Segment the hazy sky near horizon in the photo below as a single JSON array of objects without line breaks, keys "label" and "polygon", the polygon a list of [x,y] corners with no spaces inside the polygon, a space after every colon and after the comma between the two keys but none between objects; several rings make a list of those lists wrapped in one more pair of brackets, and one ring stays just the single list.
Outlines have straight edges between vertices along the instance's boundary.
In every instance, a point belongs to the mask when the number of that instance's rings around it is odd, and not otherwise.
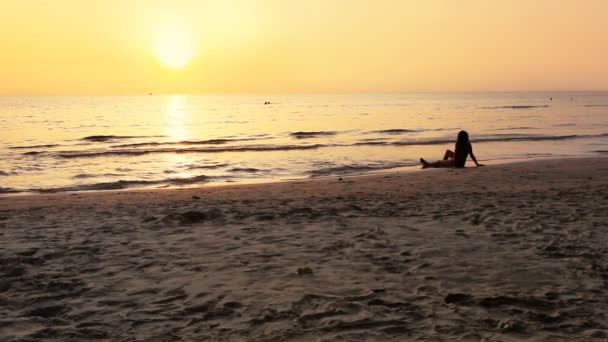
[{"label": "hazy sky near horizon", "polygon": [[[594,90],[608,90],[608,1],[604,0],[299,0],[52,0],[1,0],[0,5],[0,94],[94,94],[268,92],[459,91]],[[159,56],[159,42],[175,33],[189,42],[175,45],[163,44],[164,53],[188,55],[183,50],[192,49],[192,59],[182,68],[170,68]]]}]

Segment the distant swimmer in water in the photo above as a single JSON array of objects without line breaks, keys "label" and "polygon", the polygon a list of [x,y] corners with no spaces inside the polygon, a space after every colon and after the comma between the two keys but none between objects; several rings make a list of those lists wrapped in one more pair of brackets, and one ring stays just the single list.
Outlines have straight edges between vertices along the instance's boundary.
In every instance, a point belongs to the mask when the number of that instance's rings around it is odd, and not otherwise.
[{"label": "distant swimmer in water", "polygon": [[270,101],[266,101],[265,103],[264,101],[264,105],[269,105],[272,103]]},{"label": "distant swimmer in water", "polygon": [[458,133],[454,151],[446,150],[443,159],[435,162],[430,163],[420,157],[420,161],[423,165],[423,168],[464,168],[468,156],[470,155],[476,166],[485,166],[479,163],[474,155],[471,143],[470,144],[468,133],[463,130]]}]

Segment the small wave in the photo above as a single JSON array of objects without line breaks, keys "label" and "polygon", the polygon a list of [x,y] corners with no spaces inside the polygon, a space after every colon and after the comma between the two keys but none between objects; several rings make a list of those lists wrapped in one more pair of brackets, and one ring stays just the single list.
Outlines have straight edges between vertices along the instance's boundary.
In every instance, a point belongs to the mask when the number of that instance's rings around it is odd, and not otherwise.
[{"label": "small wave", "polygon": [[297,132],[293,132],[288,134],[293,137],[298,139],[313,138],[321,136],[332,136],[337,134],[337,132],[333,131],[301,131]]},{"label": "small wave", "polygon": [[87,179],[91,178],[108,177],[113,177],[122,176],[119,174],[114,174],[110,173],[98,175],[94,174],[90,174],[85,173],[81,174],[78,174],[73,176],[72,178],[75,179]]},{"label": "small wave", "polygon": [[110,135],[90,135],[92,136],[87,136],[80,139],[80,140],[92,142],[104,142],[109,141],[126,139],[143,138],[147,138],[166,137],[164,136],[130,136]]},{"label": "small wave", "polygon": [[398,135],[407,134],[410,133],[432,132],[445,131],[457,131],[457,128],[423,128],[415,129],[395,128],[380,130],[369,131],[365,131],[361,134],[375,134]]},{"label": "small wave", "polygon": [[119,167],[115,169],[116,171],[123,172],[127,172],[132,171],[132,169],[123,167]]},{"label": "small wave", "polygon": [[145,150],[119,150],[103,151],[81,152],[66,151],[60,152],[56,155],[62,158],[84,158],[110,156],[135,156],[158,153],[213,153],[236,152],[252,152],[275,151],[304,150],[316,149],[329,145],[314,144],[316,145],[262,145],[242,146],[219,148],[186,148],[182,149],[178,148],[153,149]]},{"label": "small wave", "polygon": [[512,130],[534,130],[539,128],[533,127],[525,126],[522,126],[518,127],[514,127],[500,128],[494,129],[499,131]]},{"label": "small wave", "polygon": [[0,187],[0,194],[4,194],[17,193],[22,192],[18,190],[12,188]]},{"label": "small wave", "polygon": [[78,174],[72,177],[72,178],[76,179],[80,179],[95,178],[96,176],[97,175],[89,174]]},{"label": "small wave", "polygon": [[526,153],[525,156],[530,157],[544,157],[553,156],[553,154],[549,153]]},{"label": "small wave", "polygon": [[572,127],[577,125],[574,123],[565,123],[563,124],[557,124],[551,125],[554,127]]},{"label": "small wave", "polygon": [[356,146],[376,146],[389,145],[390,143],[391,142],[383,141],[361,141],[354,144]]},{"label": "small wave", "polygon": [[[44,169],[44,167],[36,165],[26,165],[22,166],[16,165],[15,164],[14,169],[17,170],[24,172],[32,172],[43,171]],[[13,174],[19,174],[19,172],[13,172]]]},{"label": "small wave", "polygon": [[23,153],[23,155],[33,156],[36,155],[44,154],[46,152],[42,151],[31,151]]},{"label": "small wave", "polygon": [[393,169],[394,168],[408,166],[418,165],[420,163],[411,162],[407,163],[385,163],[363,164],[345,165],[335,166],[317,169],[306,172],[311,177],[317,177],[333,175],[340,175],[358,173],[379,170]]},{"label": "small wave", "polygon": [[506,106],[496,106],[484,107],[480,107],[480,109],[522,109],[541,108],[546,108],[551,107],[548,105],[510,105]]},{"label": "small wave", "polygon": [[209,140],[193,141],[189,140],[176,142],[152,142],[138,143],[128,144],[114,145],[110,147],[115,148],[120,148],[137,147],[150,146],[173,145],[219,145],[228,143],[233,142],[250,141],[255,140],[260,140],[258,139],[211,139]]},{"label": "small wave", "polygon": [[169,142],[165,143],[161,142],[148,142],[146,143],[141,143],[125,144],[109,146],[112,148],[120,148],[135,147],[150,146],[167,145],[174,144],[178,144]]},{"label": "small wave", "polygon": [[544,135],[538,134],[533,134],[511,133],[495,133],[493,134],[476,134],[475,137],[475,141],[480,141],[484,139],[495,139],[504,138],[521,137],[525,138],[538,137],[549,137]]},{"label": "small wave", "polygon": [[10,173],[0,170],[0,176],[9,176],[10,174]]},{"label": "small wave", "polygon": [[180,185],[191,184],[209,181],[212,177],[207,176],[203,175],[199,175],[199,176],[190,177],[186,178],[173,178],[157,181],[154,182],[161,183],[167,183],[173,185]]},{"label": "small wave", "polygon": [[47,144],[43,145],[39,145],[23,146],[17,146],[9,147],[9,149],[25,149],[44,148],[51,148],[56,147],[61,145],[58,144]]},{"label": "small wave", "polygon": [[422,131],[422,130],[402,129],[388,129],[384,130],[380,130],[370,132],[372,133],[377,133],[384,134],[397,135],[407,133],[413,133]]},{"label": "small wave", "polygon": [[235,172],[252,173],[261,172],[262,170],[255,168],[233,168],[228,170],[230,172]]},{"label": "small wave", "polygon": [[175,185],[186,185],[200,183],[209,181],[210,177],[202,175],[188,178],[173,178],[157,180],[121,180],[113,182],[108,182],[89,184],[53,188],[33,189],[32,191],[43,193],[51,193],[73,191],[88,191],[111,190],[119,190],[129,188],[156,185],[164,185],[168,186]]},{"label": "small wave", "polygon": [[384,141],[385,138],[364,138],[366,139],[362,139],[359,141],[366,142],[383,141]]},{"label": "small wave", "polygon": [[584,105],[584,107],[608,107],[608,104],[587,104],[589,105]]},{"label": "small wave", "polygon": [[227,163],[220,163],[222,164],[203,165],[198,165],[194,164],[186,166],[186,169],[190,170],[203,169],[216,169],[229,166],[229,164]]}]

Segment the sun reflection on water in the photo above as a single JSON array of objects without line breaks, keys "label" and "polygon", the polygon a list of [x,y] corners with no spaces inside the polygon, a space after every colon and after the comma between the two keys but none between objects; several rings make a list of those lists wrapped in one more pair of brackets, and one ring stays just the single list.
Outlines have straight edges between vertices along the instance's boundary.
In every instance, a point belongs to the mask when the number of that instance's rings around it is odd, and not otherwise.
[{"label": "sun reflection on water", "polygon": [[189,113],[186,110],[186,97],[183,95],[172,95],[167,98],[166,110],[167,122],[167,127],[164,133],[172,140],[179,141],[187,139],[189,135],[185,127],[184,121],[189,117]]},{"label": "sun reflection on water", "polygon": [[[187,97],[183,95],[171,95],[167,97],[166,108],[166,126],[164,133],[169,141],[178,142],[191,139],[190,133],[186,124],[191,114],[187,111]],[[194,175],[190,172],[177,171],[181,166],[190,165],[194,162],[193,154],[181,153],[165,153],[163,160],[165,164],[165,172],[170,173],[172,178],[190,177]],[[176,145],[178,149],[188,148],[188,146]]]}]

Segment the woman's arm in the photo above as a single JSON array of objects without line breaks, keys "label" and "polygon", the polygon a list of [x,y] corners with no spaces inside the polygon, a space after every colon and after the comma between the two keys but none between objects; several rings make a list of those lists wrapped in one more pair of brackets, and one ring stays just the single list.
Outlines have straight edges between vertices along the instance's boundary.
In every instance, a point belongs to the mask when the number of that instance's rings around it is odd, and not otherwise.
[{"label": "woman's arm", "polygon": [[478,167],[481,166],[486,166],[483,164],[479,164],[473,152],[472,146],[473,145],[469,143],[469,153],[471,157],[471,158]]}]

